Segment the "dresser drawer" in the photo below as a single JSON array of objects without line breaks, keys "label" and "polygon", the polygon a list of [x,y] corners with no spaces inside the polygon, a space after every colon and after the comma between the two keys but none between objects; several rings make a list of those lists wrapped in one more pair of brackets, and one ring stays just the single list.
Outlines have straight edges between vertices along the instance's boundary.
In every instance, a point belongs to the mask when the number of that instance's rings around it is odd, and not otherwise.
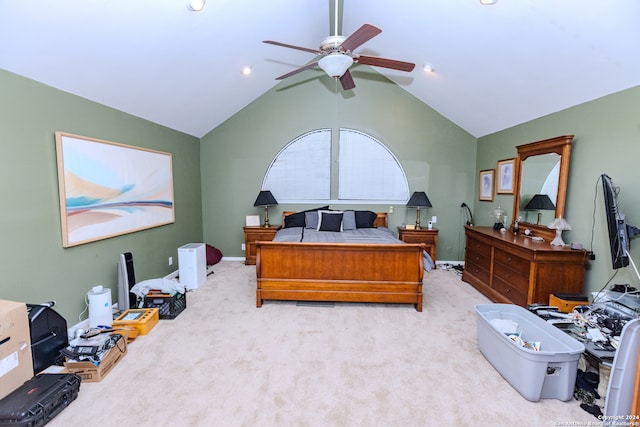
[{"label": "dresser drawer", "polygon": [[490,257],[492,246],[488,244],[478,240],[473,239],[469,239],[467,242],[467,250],[476,252],[480,254],[485,254]]},{"label": "dresser drawer", "polygon": [[493,272],[494,276],[501,279],[505,282],[511,284],[511,286],[516,288],[526,293],[528,292],[529,284],[529,275],[528,277],[529,270],[523,271],[516,271],[512,269],[510,265],[506,265],[496,260],[494,264],[494,268]]},{"label": "dresser drawer", "polygon": [[469,274],[469,275],[473,276],[482,282],[488,285],[490,282],[490,274],[488,270],[472,262],[467,261],[465,264],[465,274]]},{"label": "dresser drawer", "polygon": [[490,249],[484,252],[481,252],[467,248],[465,263],[465,265],[472,264],[476,265],[488,271],[490,270],[491,260],[491,253]]},{"label": "dresser drawer", "polygon": [[496,248],[494,255],[494,259],[499,262],[508,266],[513,270],[523,272],[521,273],[527,276],[529,273],[530,263],[528,260]]},{"label": "dresser drawer", "polygon": [[525,307],[527,306],[528,293],[521,290],[515,287],[511,284],[504,281],[495,275],[492,285],[492,288],[515,304]]}]

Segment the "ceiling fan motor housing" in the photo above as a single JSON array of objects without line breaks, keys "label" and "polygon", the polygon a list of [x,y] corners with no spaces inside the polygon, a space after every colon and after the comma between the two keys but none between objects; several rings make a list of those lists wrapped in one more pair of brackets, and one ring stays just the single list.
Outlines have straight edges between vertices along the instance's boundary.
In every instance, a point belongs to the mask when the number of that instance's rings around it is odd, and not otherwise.
[{"label": "ceiling fan motor housing", "polygon": [[331,53],[342,52],[341,46],[346,37],[342,36],[334,35],[335,36],[330,36],[323,39],[320,45],[320,50],[324,53],[329,54]]}]

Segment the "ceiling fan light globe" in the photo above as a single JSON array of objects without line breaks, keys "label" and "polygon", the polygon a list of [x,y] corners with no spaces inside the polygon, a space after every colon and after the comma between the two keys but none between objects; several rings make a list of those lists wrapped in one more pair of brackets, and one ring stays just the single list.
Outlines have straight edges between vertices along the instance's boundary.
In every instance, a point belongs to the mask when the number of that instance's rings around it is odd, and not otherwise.
[{"label": "ceiling fan light globe", "polygon": [[187,4],[188,9],[192,11],[197,12],[201,11],[204,7],[206,2],[206,0],[189,0]]},{"label": "ceiling fan light globe", "polygon": [[324,57],[319,61],[318,65],[328,76],[333,77],[341,77],[349,68],[353,63],[353,58],[347,55],[339,53],[333,53],[335,54],[330,54]]}]

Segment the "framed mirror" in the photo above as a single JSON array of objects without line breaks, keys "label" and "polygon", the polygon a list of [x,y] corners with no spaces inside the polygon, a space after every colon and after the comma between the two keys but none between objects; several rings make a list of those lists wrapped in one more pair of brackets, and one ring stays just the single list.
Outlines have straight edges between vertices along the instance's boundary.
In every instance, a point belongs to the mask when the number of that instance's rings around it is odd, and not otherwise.
[{"label": "framed mirror", "polygon": [[512,223],[520,217],[519,227],[521,231],[528,229],[537,235],[549,240],[553,239],[555,232],[546,226],[558,217],[564,217],[564,213],[571,147],[574,135],[565,135],[558,137],[517,146],[517,170],[518,176],[516,184],[512,219]]}]

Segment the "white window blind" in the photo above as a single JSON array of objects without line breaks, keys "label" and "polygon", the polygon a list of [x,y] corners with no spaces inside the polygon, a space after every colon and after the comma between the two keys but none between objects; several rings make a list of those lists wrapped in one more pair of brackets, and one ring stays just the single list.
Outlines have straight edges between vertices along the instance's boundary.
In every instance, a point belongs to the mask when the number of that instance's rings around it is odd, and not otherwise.
[{"label": "white window blind", "polygon": [[349,129],[340,129],[340,139],[337,143],[338,157],[338,172],[337,198],[331,194],[331,154],[332,148],[331,129],[319,129],[304,134],[287,144],[274,158],[263,180],[263,188],[271,191],[278,202],[300,202],[306,200],[332,200],[365,201],[404,202],[409,199],[409,187],[404,171],[396,157],[379,141],[367,134]]},{"label": "white window blind", "polygon": [[356,200],[365,200],[404,201],[408,200],[409,192],[406,176],[396,157],[380,142],[368,135],[354,130],[346,129],[341,129],[339,145],[339,199]]},{"label": "white window blind", "polygon": [[269,189],[279,202],[306,200],[330,200],[331,137],[331,129],[321,129],[306,133],[291,142],[278,153],[269,168],[263,182],[263,189]]}]

